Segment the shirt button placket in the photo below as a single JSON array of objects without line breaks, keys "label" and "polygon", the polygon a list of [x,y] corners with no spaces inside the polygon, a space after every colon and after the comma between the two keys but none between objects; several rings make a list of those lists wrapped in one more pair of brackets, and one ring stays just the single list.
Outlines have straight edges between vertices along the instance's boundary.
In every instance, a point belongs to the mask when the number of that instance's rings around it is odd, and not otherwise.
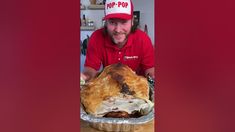
[{"label": "shirt button placket", "polygon": [[121,51],[118,51],[118,60],[120,63],[122,55]]}]

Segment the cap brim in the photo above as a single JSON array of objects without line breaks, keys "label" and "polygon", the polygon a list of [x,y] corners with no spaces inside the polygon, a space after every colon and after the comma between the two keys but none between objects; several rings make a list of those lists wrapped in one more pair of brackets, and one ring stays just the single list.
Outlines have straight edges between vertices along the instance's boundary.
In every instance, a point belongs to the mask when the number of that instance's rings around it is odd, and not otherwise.
[{"label": "cap brim", "polygon": [[111,19],[112,18],[123,19],[127,20],[132,19],[132,15],[124,14],[108,14],[110,15],[106,15],[103,19],[104,20]]}]

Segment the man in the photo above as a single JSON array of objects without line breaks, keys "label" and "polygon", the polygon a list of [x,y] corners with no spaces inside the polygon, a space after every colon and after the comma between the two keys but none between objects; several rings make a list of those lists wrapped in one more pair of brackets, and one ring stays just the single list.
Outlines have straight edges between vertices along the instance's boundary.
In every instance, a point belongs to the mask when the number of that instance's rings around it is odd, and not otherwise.
[{"label": "man", "polygon": [[106,0],[105,7],[105,16],[103,19],[105,20],[105,24],[104,28],[98,29],[90,36],[87,52],[83,73],[81,73],[81,78],[85,80],[89,80],[97,75],[98,71],[102,64],[104,67],[111,64],[120,63],[124,64],[128,66],[139,75],[147,76],[148,75],[154,79],[154,49],[150,39],[147,34],[140,30],[134,28],[133,11],[133,5],[131,0]]}]

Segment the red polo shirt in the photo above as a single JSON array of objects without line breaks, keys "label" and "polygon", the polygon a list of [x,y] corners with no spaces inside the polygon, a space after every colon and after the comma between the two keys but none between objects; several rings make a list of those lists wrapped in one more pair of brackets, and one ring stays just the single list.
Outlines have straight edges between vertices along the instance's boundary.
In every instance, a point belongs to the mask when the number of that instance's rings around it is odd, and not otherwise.
[{"label": "red polo shirt", "polygon": [[91,36],[89,40],[87,51],[87,53],[85,63],[85,67],[91,67],[95,69],[95,70],[99,70],[102,63],[103,66],[107,66],[111,64],[120,63],[127,65],[138,74],[143,75],[146,69],[154,67],[154,49],[150,39],[147,35],[147,34],[142,31],[138,29],[133,33],[132,33],[128,36],[128,40],[126,44],[121,48],[118,48],[111,40],[110,36],[104,34],[104,28],[95,31]]}]

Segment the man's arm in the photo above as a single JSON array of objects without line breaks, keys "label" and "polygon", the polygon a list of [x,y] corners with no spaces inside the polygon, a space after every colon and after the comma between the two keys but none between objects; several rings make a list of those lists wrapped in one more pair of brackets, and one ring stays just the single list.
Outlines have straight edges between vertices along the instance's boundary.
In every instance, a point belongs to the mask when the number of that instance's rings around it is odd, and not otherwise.
[{"label": "man's arm", "polygon": [[84,70],[82,74],[81,72],[81,77],[86,81],[88,81],[96,76],[98,72],[94,69],[90,67],[84,67]]},{"label": "man's arm", "polygon": [[147,78],[148,75],[152,78],[154,79],[155,78],[154,71],[154,67],[152,68],[150,68],[145,71],[145,75]]}]

